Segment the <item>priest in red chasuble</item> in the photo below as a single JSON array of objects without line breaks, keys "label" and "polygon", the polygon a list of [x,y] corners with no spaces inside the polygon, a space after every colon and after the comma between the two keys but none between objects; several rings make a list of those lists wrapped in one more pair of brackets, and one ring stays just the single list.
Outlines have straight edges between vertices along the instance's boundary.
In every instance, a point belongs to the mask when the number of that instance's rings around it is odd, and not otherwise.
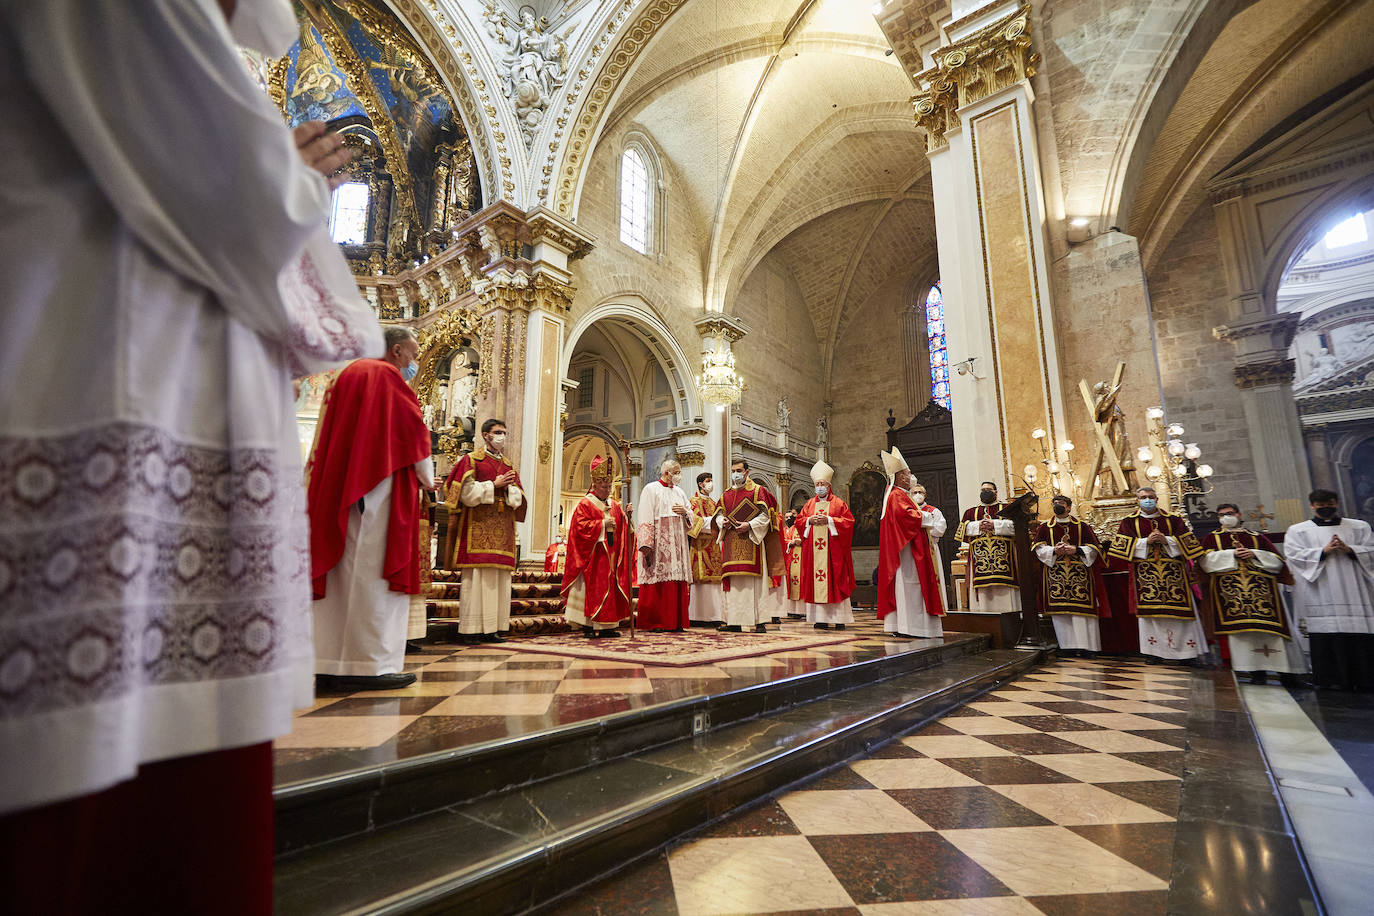
[{"label": "priest in red chasuble", "polygon": [[720,628],[728,632],[741,632],[746,626],[765,633],[765,621],[783,613],[779,598],[772,586],[772,577],[783,575],[783,558],[779,533],[780,521],[777,501],[767,489],[748,478],[749,465],[744,458],[732,461],[730,486],[723,494],[717,517],[722,533],[721,537],[725,625]]},{"label": "priest in red chasuble", "polygon": [[1101,638],[1098,618],[1111,616],[1101,572],[1105,561],[1101,544],[1092,527],[1071,516],[1072,500],[1067,495],[1057,494],[1052,499],[1054,518],[1038,526],[1032,541],[1033,550],[1041,565],[1041,599],[1044,612],[1051,617],[1060,648],[1070,652],[1095,653],[1101,651]]},{"label": "priest in red chasuble", "polygon": [[556,573],[561,575],[564,570],[567,550],[564,532],[561,528],[553,541],[546,550],[544,572],[549,573]]},{"label": "priest in red chasuble", "polygon": [[1295,627],[1278,587],[1280,583],[1292,583],[1292,575],[1274,544],[1263,534],[1245,529],[1239,509],[1234,503],[1221,503],[1216,510],[1222,528],[1203,539],[1200,565],[1207,576],[1207,591],[1216,634],[1228,638],[1232,667],[1239,675],[1249,672],[1251,683],[1266,684],[1268,671],[1278,672],[1286,684],[1307,670],[1302,651],[1293,638]]},{"label": "priest in red chasuble", "polygon": [[937,638],[942,636],[943,590],[935,539],[944,534],[946,524],[939,510],[924,503],[924,488],[918,490],[923,500],[919,505],[910,493],[913,487],[909,468],[897,448],[882,454],[884,468],[891,480],[884,501],[880,527],[880,546],[877,591],[877,616],[884,622],[884,631],[907,637]]},{"label": "priest in red chasuble", "polygon": [[1202,549],[1183,518],[1158,510],[1156,492],[1151,486],[1137,489],[1138,512],[1121,520],[1108,553],[1113,562],[1130,570],[1129,611],[1138,618],[1140,651],[1144,654],[1168,660],[1185,660],[1203,655],[1207,650],[1206,640],[1195,607],[1187,565],[1201,557]]},{"label": "priest in red chasuble", "polygon": [[420,345],[411,329],[388,327],[384,338],[388,348],[383,359],[359,359],[343,370],[327,394],[308,474],[308,506],[310,522],[317,676],[325,687],[356,690],[397,688],[416,679],[402,672],[411,595],[420,593],[420,487],[434,488],[430,438],[417,397],[402,373],[412,377]]},{"label": "priest in red chasuble", "polygon": [[454,548],[448,567],[462,570],[459,629],[463,643],[503,642],[501,633],[509,630],[512,573],[516,566],[516,523],[524,520],[529,507],[518,474],[507,458],[507,430],[503,421],[490,417],[481,426],[482,441],[474,451],[463,456],[450,476],[447,495]]},{"label": "priest in red chasuble", "polygon": [[968,509],[963,513],[957,536],[968,548],[969,610],[987,612],[1021,612],[1022,605],[1014,543],[1014,522],[998,515],[1004,505],[999,502],[997,485],[991,481],[983,481],[980,487],[980,505]]},{"label": "priest in red chasuble", "polygon": [[562,588],[566,620],[580,627],[589,638],[618,637],[617,626],[631,614],[631,572],[634,562],[633,533],[625,514],[618,502],[610,498],[613,474],[613,459],[596,456],[591,465],[591,491],[580,500],[568,524],[568,547]]},{"label": "priest in red chasuble", "polygon": [[808,500],[797,515],[796,526],[801,535],[800,558],[800,598],[808,621],[818,629],[827,629],[832,625],[841,630],[854,620],[850,598],[856,585],[851,550],[854,518],[847,504],[830,490],[835,470],[823,461],[818,461],[811,470],[815,495]]}]

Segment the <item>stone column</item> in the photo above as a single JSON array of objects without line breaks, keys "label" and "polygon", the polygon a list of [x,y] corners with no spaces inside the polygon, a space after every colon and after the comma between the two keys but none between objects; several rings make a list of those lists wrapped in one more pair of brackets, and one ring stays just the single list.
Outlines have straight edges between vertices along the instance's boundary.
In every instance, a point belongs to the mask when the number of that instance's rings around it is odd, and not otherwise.
[{"label": "stone column", "polygon": [[1306,518],[1306,497],[1312,486],[1298,413],[1292,390],[1295,362],[1287,355],[1300,318],[1297,313],[1261,315],[1215,328],[1213,332],[1218,339],[1230,341],[1236,349],[1235,379],[1242,398],[1261,502],[1267,507],[1273,507],[1276,525],[1284,528]]},{"label": "stone column", "polygon": [[[731,408],[720,409],[704,402],[702,422],[706,426],[704,471],[712,473],[715,482],[717,496],[728,486],[732,444],[730,437]],[[698,373],[707,357],[720,347],[731,353],[735,343],[748,333],[748,327],[736,318],[719,313],[711,313],[693,323],[701,338],[700,361],[697,367]]]},{"label": "stone column", "polygon": [[518,531],[525,564],[540,561],[556,530],[561,439],[560,428],[564,382],[559,371],[565,331],[565,317],[574,295],[570,264],[591,250],[591,240],[579,228],[541,207],[525,213],[502,200],[472,217],[460,227],[458,243],[467,249],[462,263],[483,314],[479,328],[478,424],[490,416],[504,420],[510,433],[509,457],[521,475],[531,505]]},{"label": "stone column", "polygon": [[1303,434],[1313,487],[1336,490],[1338,482],[1333,475],[1325,424],[1321,424],[1314,426],[1303,426]]},{"label": "stone column", "polygon": [[939,260],[951,364],[971,359],[970,372],[951,374],[954,428],[962,503],[973,502],[981,479],[997,481],[1003,493],[1010,493],[1023,466],[1040,461],[1030,430],[1044,427],[1056,442],[1064,438],[1065,420],[1044,232],[1045,216],[1030,83],[1039,59],[1031,50],[1029,11],[1024,7],[1003,18],[968,17],[946,33],[949,44],[932,52],[933,65],[917,75],[916,119],[927,135],[939,246]]}]

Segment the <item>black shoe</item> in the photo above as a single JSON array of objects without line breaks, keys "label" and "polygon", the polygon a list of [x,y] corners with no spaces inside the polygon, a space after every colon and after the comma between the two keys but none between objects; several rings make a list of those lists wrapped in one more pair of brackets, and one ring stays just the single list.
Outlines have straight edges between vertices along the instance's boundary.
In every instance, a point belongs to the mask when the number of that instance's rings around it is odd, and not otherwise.
[{"label": "black shoe", "polygon": [[1302,675],[1294,673],[1279,673],[1280,684],[1286,688],[1290,688],[1299,689],[1310,686]]},{"label": "black shoe", "polygon": [[780,617],[772,617],[772,623],[775,625],[781,625],[783,621]]},{"label": "black shoe", "polygon": [[765,625],[760,623],[755,626],[754,632],[759,633],[766,633],[767,631]]},{"label": "black shoe", "polygon": [[841,631],[846,629],[846,624],[836,624],[835,629]]},{"label": "black shoe", "polygon": [[497,632],[481,634],[480,641],[484,643],[503,643],[508,641]]},{"label": "black shoe", "polygon": [[829,629],[829,625],[825,623],[817,623],[814,625],[814,629],[819,630],[825,630]]},{"label": "black shoe", "polygon": [[374,690],[388,690],[406,687],[416,682],[417,678],[415,674],[402,672],[372,676],[338,676],[334,678],[338,689],[352,692]]},{"label": "black shoe", "polygon": [[1253,685],[1263,685],[1267,684],[1267,673],[1264,671],[1252,671],[1250,672],[1236,672],[1239,674],[1246,674],[1248,677],[1248,682]]},{"label": "black shoe", "polygon": [[742,627],[737,625],[723,625],[718,628],[718,632],[735,633],[742,633]]},{"label": "black shoe", "polygon": [[597,631],[590,626],[583,626],[582,629],[583,635],[591,639],[597,638]]},{"label": "black shoe", "polygon": [[598,631],[600,638],[619,638],[620,634],[618,630],[612,629]]},{"label": "black shoe", "polygon": [[460,643],[464,645],[471,646],[479,645],[482,641],[481,634],[460,634]]},{"label": "black shoe", "polygon": [[406,640],[406,653],[420,653],[424,651],[424,647],[417,641],[413,640]]}]

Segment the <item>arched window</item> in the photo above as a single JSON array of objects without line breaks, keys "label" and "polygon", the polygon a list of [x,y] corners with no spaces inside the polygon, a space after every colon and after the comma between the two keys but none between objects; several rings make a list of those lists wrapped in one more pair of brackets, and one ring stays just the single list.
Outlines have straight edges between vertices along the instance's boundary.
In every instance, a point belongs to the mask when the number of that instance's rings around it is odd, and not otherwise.
[{"label": "arched window", "polygon": [[620,240],[641,253],[648,253],[651,212],[651,200],[650,173],[643,155],[636,149],[632,147],[626,149],[622,156],[621,165],[620,210]]},{"label": "arched window", "polygon": [[926,322],[931,371],[932,399],[947,409],[951,409],[948,350],[946,340],[945,312],[940,282],[938,280],[931,288],[925,300]]},{"label": "arched window", "polygon": [[370,192],[368,185],[362,182],[348,182],[339,186],[333,193],[332,208],[329,223],[330,234],[335,243],[359,245],[366,243]]}]

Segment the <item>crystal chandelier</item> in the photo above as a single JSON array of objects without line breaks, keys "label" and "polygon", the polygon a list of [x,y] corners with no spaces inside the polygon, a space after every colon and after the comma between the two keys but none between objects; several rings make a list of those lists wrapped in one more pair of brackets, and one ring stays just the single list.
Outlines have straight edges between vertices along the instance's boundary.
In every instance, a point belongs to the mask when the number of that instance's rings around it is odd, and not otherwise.
[{"label": "crystal chandelier", "polygon": [[716,406],[719,411],[739,402],[745,387],[744,379],[735,371],[735,360],[732,350],[727,349],[718,339],[716,348],[704,357],[702,373],[696,377],[695,381],[704,402]]}]

